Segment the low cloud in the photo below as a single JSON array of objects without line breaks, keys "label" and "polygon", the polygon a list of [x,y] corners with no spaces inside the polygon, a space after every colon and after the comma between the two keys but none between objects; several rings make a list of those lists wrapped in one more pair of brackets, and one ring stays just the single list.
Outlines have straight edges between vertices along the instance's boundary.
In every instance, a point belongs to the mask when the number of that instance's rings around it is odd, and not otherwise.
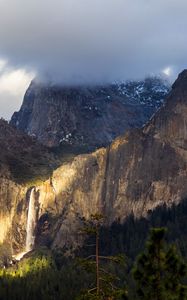
[{"label": "low cloud", "polygon": [[170,66],[174,67],[175,73],[186,66],[186,60],[187,46],[186,42],[187,34],[187,20],[186,16],[187,6],[186,0],[67,0],[13,0],[0,0],[0,56],[8,61],[13,67],[36,71],[40,76],[48,76],[60,82],[69,83],[110,81],[131,78],[139,78],[151,73],[158,73]]},{"label": "low cloud", "polygon": [[0,62],[0,104],[1,116],[9,120],[14,111],[18,109],[22,102],[25,91],[34,75],[33,73],[28,73],[23,69],[11,69],[7,66],[7,62],[2,60]]},{"label": "low cloud", "polygon": [[[55,82],[64,84],[97,83],[140,78],[150,74],[163,73],[173,81],[178,72],[186,67],[187,39],[187,20],[186,16],[187,6],[187,0],[63,0],[0,0],[0,107],[5,115],[9,117],[11,111],[21,102],[25,89],[34,73],[41,78],[49,78]],[[3,105],[7,105],[5,114]]]}]

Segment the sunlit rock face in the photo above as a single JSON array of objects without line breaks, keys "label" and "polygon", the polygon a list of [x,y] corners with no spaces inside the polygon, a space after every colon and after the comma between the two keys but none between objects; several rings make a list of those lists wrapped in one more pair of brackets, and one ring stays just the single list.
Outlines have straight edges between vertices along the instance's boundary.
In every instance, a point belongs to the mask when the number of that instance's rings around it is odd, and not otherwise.
[{"label": "sunlit rock face", "polygon": [[[145,217],[158,206],[163,205],[170,206],[179,202],[187,197],[187,70],[180,74],[171,91],[164,105],[143,129],[137,129],[118,138],[107,148],[102,148],[93,153],[76,156],[71,162],[65,162],[52,173],[48,179],[34,185],[38,193],[37,204],[38,213],[35,231],[36,235],[36,247],[40,244],[55,247],[76,248],[81,242],[79,230],[83,218],[89,219],[92,214],[99,211],[106,215],[106,223],[111,224],[115,219],[123,223],[128,215],[133,214],[136,218]],[[8,183],[1,192],[1,214],[4,218],[2,224],[1,239],[9,237],[15,250],[19,251],[19,241],[25,241],[29,191],[31,187],[14,183],[7,179]]]},{"label": "sunlit rock face", "polygon": [[33,81],[27,91],[20,111],[15,113],[11,120],[11,124],[30,135],[35,136],[39,141],[48,146],[59,146],[60,144],[81,145],[92,149],[108,145],[118,136],[124,133],[127,129],[134,128],[139,128],[149,120],[149,119],[162,104],[165,97],[168,92],[169,88],[166,82],[158,78],[148,78],[142,81],[94,87],[79,86],[75,87],[58,87],[51,84],[46,85]]},{"label": "sunlit rock face", "polygon": [[38,242],[42,242],[41,237],[51,237],[51,244],[54,248],[56,245],[60,246],[75,245],[80,242],[77,231],[80,226],[82,217],[89,218],[91,214],[100,210],[105,216],[109,225],[115,220],[123,222],[128,215],[132,214],[137,218],[145,216],[157,207],[161,205],[171,206],[173,203],[176,204],[187,197],[187,122],[187,70],[180,74],[180,75],[167,99],[166,105],[162,108],[142,130],[136,130],[116,139],[108,148],[103,148],[91,154],[76,157],[72,163],[62,166],[54,172],[51,181],[53,187],[48,194],[49,185],[40,187],[41,195],[41,216],[38,226]]},{"label": "sunlit rock face", "polygon": [[17,184],[11,180],[1,177],[0,180],[0,244],[6,241],[10,242],[13,247],[15,251],[23,248],[25,244],[25,224],[27,218],[26,215],[27,206],[26,201],[26,193],[27,189]]}]

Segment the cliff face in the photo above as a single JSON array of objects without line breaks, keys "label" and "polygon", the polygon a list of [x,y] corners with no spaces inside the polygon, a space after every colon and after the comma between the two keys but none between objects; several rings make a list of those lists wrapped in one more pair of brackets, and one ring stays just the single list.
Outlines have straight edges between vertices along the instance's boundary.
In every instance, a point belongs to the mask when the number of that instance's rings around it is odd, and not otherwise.
[{"label": "cliff face", "polygon": [[39,141],[48,146],[59,146],[60,144],[83,145],[91,149],[108,145],[115,138],[120,135],[130,128],[138,128],[147,122],[152,115],[161,105],[165,96],[168,92],[168,85],[160,79],[154,78],[149,78],[144,81],[136,82],[129,82],[125,84],[115,84],[106,86],[94,87],[59,87],[48,84],[46,85],[33,81],[27,91],[20,111],[15,113],[11,120],[11,124],[30,135],[35,136]]},{"label": "cliff face", "polygon": [[[76,245],[75,240],[80,222],[82,217],[88,218],[91,214],[100,210],[106,217],[108,223],[110,224],[115,220],[124,221],[126,217],[132,214],[137,218],[145,216],[159,206],[163,205],[170,206],[178,203],[187,197],[187,94],[187,71],[184,71],[179,77],[167,99],[166,105],[162,108],[142,130],[136,130],[115,140],[108,148],[101,149],[91,154],[77,157],[71,164],[61,167],[54,172],[52,177],[53,195],[51,194],[48,214],[45,215],[45,223],[39,222],[39,236],[52,236],[52,246],[58,245],[62,246],[70,244]],[[42,200],[47,193],[40,187],[41,194],[40,201],[43,208],[41,215],[47,210],[45,207],[46,201]],[[44,223],[49,225],[45,230]],[[55,221],[55,216],[59,216]]]},{"label": "cliff face", "polygon": [[[159,206],[163,205],[170,206],[178,203],[187,197],[187,70],[180,74],[171,91],[164,105],[143,129],[138,129],[116,139],[109,147],[100,149],[93,153],[77,156],[69,163],[65,162],[53,172],[49,179],[40,184],[34,184],[38,219],[36,230],[36,245],[43,244],[53,247],[57,246],[64,247],[74,247],[81,242],[77,232],[83,218],[87,219],[95,212],[101,211],[106,217],[106,221],[109,225],[115,220],[122,222],[132,213],[137,218],[145,216]],[[2,227],[7,229],[1,231],[1,240],[7,238],[12,241],[13,248],[17,251],[23,249],[25,238],[26,219],[30,187],[23,185],[18,185],[9,180],[8,183],[1,183],[1,195]],[[9,217],[4,220],[4,215]]]}]

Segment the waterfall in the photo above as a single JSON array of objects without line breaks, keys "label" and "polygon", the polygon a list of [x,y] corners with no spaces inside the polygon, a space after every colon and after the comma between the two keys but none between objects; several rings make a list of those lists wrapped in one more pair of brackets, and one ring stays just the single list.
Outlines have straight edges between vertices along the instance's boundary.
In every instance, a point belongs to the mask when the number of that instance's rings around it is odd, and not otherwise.
[{"label": "waterfall", "polygon": [[36,221],[36,217],[35,200],[35,188],[32,188],[30,195],[29,203],[28,214],[27,222],[26,235],[26,252],[28,252],[32,250],[34,245],[35,240],[34,229],[35,231]]}]

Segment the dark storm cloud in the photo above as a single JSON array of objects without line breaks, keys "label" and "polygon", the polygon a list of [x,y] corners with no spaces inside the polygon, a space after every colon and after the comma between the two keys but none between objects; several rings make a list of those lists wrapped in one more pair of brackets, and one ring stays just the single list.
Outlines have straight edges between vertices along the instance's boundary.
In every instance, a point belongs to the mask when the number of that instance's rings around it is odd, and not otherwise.
[{"label": "dark storm cloud", "polygon": [[172,66],[175,73],[186,67],[187,42],[187,17],[187,0],[58,0],[0,0],[0,57],[7,60],[11,66],[37,71],[40,75],[49,74],[57,81],[72,83],[83,81],[96,82],[142,77],[148,74],[161,72],[165,67]]}]

